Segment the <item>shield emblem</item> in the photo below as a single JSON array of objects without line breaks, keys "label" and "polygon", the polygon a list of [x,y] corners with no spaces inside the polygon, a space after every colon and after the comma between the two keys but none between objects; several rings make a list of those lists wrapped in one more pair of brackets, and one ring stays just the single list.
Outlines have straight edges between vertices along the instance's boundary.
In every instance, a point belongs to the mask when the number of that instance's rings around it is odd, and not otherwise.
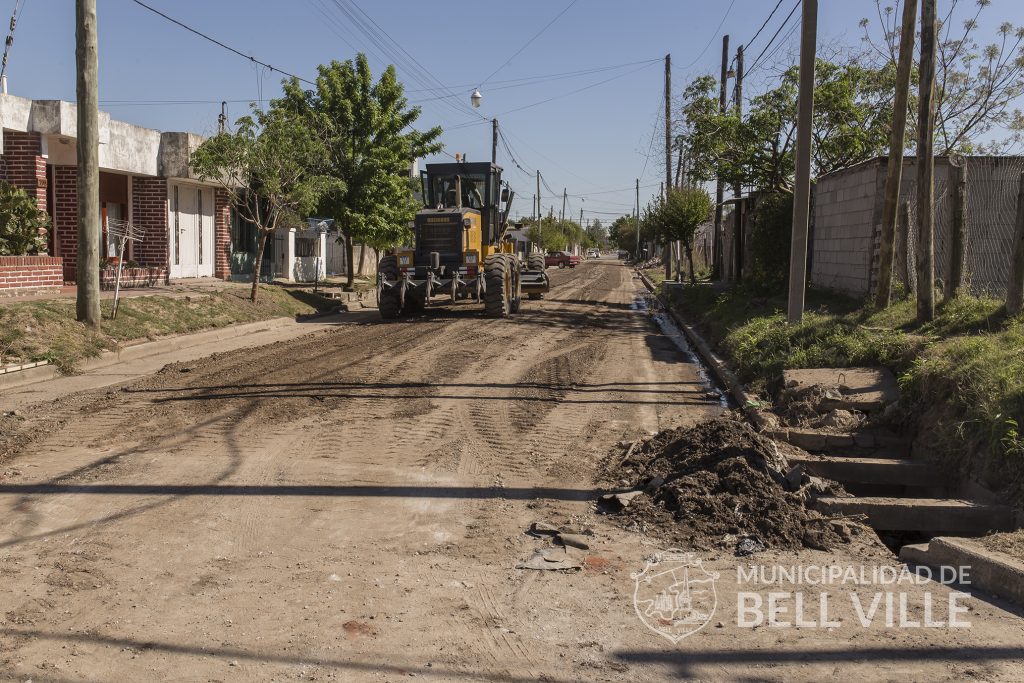
[{"label": "shield emblem", "polygon": [[704,627],[711,619],[717,604],[715,585],[718,573],[708,571],[703,568],[702,561],[693,554],[676,549],[670,549],[649,558],[643,571],[631,575],[635,582],[634,603],[636,613],[645,626],[674,644]]}]

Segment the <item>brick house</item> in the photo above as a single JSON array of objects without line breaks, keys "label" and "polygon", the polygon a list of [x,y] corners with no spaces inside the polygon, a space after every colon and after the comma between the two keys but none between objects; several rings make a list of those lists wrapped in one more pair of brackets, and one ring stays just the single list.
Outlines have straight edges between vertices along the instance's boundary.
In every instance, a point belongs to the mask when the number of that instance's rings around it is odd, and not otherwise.
[{"label": "brick house", "polygon": [[[231,213],[228,193],[217,185],[197,179],[187,164],[191,153],[204,138],[184,132],[162,132],[111,119],[108,113],[100,112],[100,217],[104,228],[100,258],[116,257],[116,246],[105,230],[109,218],[126,219],[145,228],[145,240],[131,245],[125,258],[149,269],[158,280],[199,277],[229,278]],[[52,287],[55,259],[59,259],[65,283],[75,282],[77,257],[76,104],[57,100],[32,100],[0,93],[1,178],[27,191],[52,218],[48,257],[35,257],[40,268],[39,279],[31,276],[33,257],[0,257],[0,292],[9,283],[24,288]],[[5,277],[6,267],[19,269],[17,278]],[[3,261],[18,258],[18,264]]]}]

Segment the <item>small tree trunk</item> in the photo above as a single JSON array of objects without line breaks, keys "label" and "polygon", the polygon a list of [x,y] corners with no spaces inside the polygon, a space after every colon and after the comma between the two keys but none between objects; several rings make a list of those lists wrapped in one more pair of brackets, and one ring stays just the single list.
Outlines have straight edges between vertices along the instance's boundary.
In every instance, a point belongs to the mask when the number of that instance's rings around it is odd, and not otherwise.
[{"label": "small tree trunk", "polygon": [[683,244],[684,246],[689,268],[689,277],[691,285],[696,284],[693,254],[693,248],[690,240],[684,240]]},{"label": "small tree trunk", "polygon": [[360,250],[359,265],[357,273],[362,276],[364,272],[366,249],[366,244],[360,244]]},{"label": "small tree trunk", "polygon": [[966,188],[967,180],[966,157],[961,164],[952,166],[955,185],[952,197],[952,223],[949,262],[944,294],[944,300],[948,301],[957,296],[958,292],[963,285],[965,253],[967,238],[966,211]]},{"label": "small tree trunk", "polygon": [[346,230],[344,234],[347,271],[345,290],[350,292],[353,288],[355,264],[354,263],[354,248],[352,239]]},{"label": "small tree trunk", "polygon": [[1011,245],[1010,268],[1010,275],[1007,286],[1006,308],[1009,315],[1018,315],[1024,308],[1024,173],[1020,180],[1018,195],[1014,237]]},{"label": "small tree trunk", "polygon": [[265,253],[266,244],[271,233],[261,229],[253,271],[253,278],[250,298],[253,303],[257,302],[258,294],[258,288],[260,277],[264,253]]}]

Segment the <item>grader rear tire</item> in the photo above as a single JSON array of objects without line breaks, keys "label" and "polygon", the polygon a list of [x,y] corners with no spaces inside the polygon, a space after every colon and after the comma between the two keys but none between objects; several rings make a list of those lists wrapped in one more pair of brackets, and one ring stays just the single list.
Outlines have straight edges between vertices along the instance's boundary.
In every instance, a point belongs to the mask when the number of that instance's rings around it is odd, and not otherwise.
[{"label": "grader rear tire", "polygon": [[[384,289],[378,291],[378,309],[382,318],[386,320],[397,319],[401,314],[401,304],[397,291]],[[378,272],[384,275],[388,281],[397,281],[400,275],[396,256],[392,255],[381,259],[378,268]]]},{"label": "grader rear tire", "polygon": [[486,284],[486,291],[484,295],[485,311],[485,316],[491,318],[507,318],[512,311],[513,281],[509,261],[504,254],[493,254],[486,259],[484,267],[484,276]]},{"label": "grader rear tire", "polygon": [[[530,254],[527,261],[528,266],[528,270],[542,272],[546,270],[546,266],[544,256],[541,254]],[[533,300],[539,300],[543,298],[543,294],[539,292],[528,293],[528,299]]]}]

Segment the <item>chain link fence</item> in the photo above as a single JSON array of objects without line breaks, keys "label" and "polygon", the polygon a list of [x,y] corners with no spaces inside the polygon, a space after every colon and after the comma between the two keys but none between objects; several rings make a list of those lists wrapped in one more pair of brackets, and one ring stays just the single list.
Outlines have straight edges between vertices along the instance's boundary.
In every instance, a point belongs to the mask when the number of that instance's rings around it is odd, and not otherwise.
[{"label": "chain link fence", "polygon": [[[969,288],[973,295],[1005,298],[1010,266],[1009,261],[1014,232],[1021,175],[1024,171],[1024,157],[971,157],[935,160],[935,273],[937,286],[944,288],[951,272],[955,218],[957,173],[956,165],[963,164],[966,180],[964,215],[966,239],[964,246],[963,286]],[[901,221],[907,221],[906,229],[901,224],[897,234],[895,276],[912,292],[916,292],[916,260],[918,253],[916,181],[916,169],[911,165],[905,168],[901,192]]]}]

